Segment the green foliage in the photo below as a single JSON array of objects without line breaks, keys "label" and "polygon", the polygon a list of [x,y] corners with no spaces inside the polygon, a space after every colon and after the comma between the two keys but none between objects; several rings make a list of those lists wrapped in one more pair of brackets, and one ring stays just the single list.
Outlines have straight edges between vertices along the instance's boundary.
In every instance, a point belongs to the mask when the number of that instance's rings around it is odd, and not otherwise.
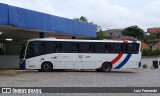
[{"label": "green foliage", "polygon": [[155,33],[151,33],[151,35],[154,35],[156,39],[160,39],[160,32],[153,32]]},{"label": "green foliage", "polygon": [[102,32],[97,32],[97,36],[96,39],[101,40],[105,39],[105,37],[104,32],[100,31]]},{"label": "green foliage", "polygon": [[97,36],[96,39],[101,40],[105,39],[105,33],[103,32],[101,27],[99,26],[97,26],[96,31],[97,32],[96,35]]},{"label": "green foliage", "polygon": [[150,40],[160,39],[160,32],[155,32],[153,33],[152,33],[148,36],[149,35],[145,35],[144,38],[145,41]]},{"label": "green foliage", "polygon": [[[88,19],[86,17],[82,16],[79,18],[74,18],[74,20],[82,22],[84,22],[88,23]],[[92,22],[91,22],[92,24],[94,23]]]},{"label": "green foliage", "polygon": [[145,64],[143,64],[142,67],[143,68],[145,69],[149,67]]},{"label": "green foliage", "polygon": [[122,32],[122,34],[128,36],[132,36],[138,39],[143,39],[144,35],[144,31],[137,26],[135,25],[136,26],[132,26],[125,28]]},{"label": "green foliage", "polygon": [[142,53],[143,56],[155,56],[160,55],[160,49],[150,50],[152,49],[144,49]]}]

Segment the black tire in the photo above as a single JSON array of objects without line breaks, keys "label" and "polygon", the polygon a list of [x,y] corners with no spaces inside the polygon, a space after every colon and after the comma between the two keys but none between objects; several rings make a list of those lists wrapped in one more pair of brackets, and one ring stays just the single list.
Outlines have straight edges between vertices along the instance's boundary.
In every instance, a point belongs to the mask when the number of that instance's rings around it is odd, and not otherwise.
[{"label": "black tire", "polygon": [[53,67],[52,63],[48,62],[43,62],[45,63],[42,63],[41,67],[41,71],[46,72],[50,72],[53,68]]},{"label": "black tire", "polygon": [[112,68],[112,64],[110,63],[105,62],[105,63],[102,64],[102,71],[105,72],[110,72]]}]

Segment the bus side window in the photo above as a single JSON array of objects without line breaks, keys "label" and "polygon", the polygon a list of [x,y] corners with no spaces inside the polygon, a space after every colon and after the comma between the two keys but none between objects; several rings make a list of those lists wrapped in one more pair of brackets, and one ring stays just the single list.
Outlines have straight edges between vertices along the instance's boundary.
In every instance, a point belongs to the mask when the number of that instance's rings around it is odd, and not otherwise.
[{"label": "bus side window", "polygon": [[57,54],[59,52],[58,45],[56,42],[54,45],[54,49]]},{"label": "bus side window", "polygon": [[41,43],[41,48],[40,52],[41,54],[45,54],[46,50],[45,43]]},{"label": "bus side window", "polygon": [[55,43],[54,48],[56,53],[60,53],[63,52],[62,47],[62,43]]},{"label": "bus side window", "polygon": [[90,43],[88,47],[88,52],[91,53],[92,53],[92,45]]},{"label": "bus side window", "polygon": [[122,47],[120,43],[112,43],[111,46],[111,53],[122,53]]},{"label": "bus side window", "polygon": [[128,44],[128,53],[133,54],[137,54],[139,51],[139,44]]},{"label": "bus side window", "polygon": [[79,52],[80,47],[79,44],[74,43],[73,46],[73,53],[79,53],[80,51]]},{"label": "bus side window", "polygon": [[127,53],[128,51],[128,47],[127,49],[128,43],[124,45],[124,48],[125,52],[123,53]]},{"label": "bus side window", "polygon": [[102,49],[105,49],[103,45],[105,44],[101,43],[99,43],[99,42],[95,44],[95,49],[96,53],[104,53],[104,50]]},{"label": "bus side window", "polygon": [[95,52],[95,48],[93,43],[91,44],[89,44],[88,47],[88,52],[91,53]]},{"label": "bus side window", "polygon": [[105,44],[105,53],[109,53],[110,52],[110,48],[109,44]]},{"label": "bus side window", "polygon": [[62,45],[62,43],[59,43],[59,48],[58,49],[60,53],[63,52]]}]

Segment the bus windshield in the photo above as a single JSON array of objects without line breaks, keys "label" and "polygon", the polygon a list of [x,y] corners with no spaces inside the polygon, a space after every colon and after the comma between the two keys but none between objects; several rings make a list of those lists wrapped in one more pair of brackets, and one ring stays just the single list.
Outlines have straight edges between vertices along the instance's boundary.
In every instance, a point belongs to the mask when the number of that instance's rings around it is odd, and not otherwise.
[{"label": "bus windshield", "polygon": [[24,44],[21,44],[19,56],[19,60],[20,59],[24,58],[26,46],[26,43],[22,43]]}]

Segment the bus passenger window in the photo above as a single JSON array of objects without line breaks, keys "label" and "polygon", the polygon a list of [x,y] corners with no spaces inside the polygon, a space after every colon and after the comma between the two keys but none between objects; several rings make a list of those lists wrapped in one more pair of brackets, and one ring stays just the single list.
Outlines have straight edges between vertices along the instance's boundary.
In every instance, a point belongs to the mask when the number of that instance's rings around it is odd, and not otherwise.
[{"label": "bus passenger window", "polygon": [[57,43],[56,45],[55,43],[54,49],[55,47],[55,52],[58,53],[63,52],[62,48],[62,44],[61,43]]},{"label": "bus passenger window", "polygon": [[133,54],[137,54],[139,51],[139,44],[128,44],[128,53]]},{"label": "bus passenger window", "polygon": [[79,51],[79,44],[73,44],[73,53],[78,53]]},{"label": "bus passenger window", "polygon": [[127,43],[123,45],[123,53],[127,53],[128,51],[127,46],[129,45]]},{"label": "bus passenger window", "polygon": [[94,45],[93,44],[89,44],[88,51],[89,53],[93,53],[94,51]]},{"label": "bus passenger window", "polygon": [[58,52],[63,52],[62,48],[62,44],[60,42],[59,46],[58,50],[60,51]]},{"label": "bus passenger window", "polygon": [[122,47],[120,43],[112,43],[111,46],[111,53],[122,53]]},{"label": "bus passenger window", "polygon": [[89,53],[93,52],[92,51],[92,45],[90,43],[88,50]]},{"label": "bus passenger window", "polygon": [[109,53],[109,45],[105,45],[105,53]]},{"label": "bus passenger window", "polygon": [[58,48],[58,44],[55,44],[54,47],[55,52],[58,53],[59,52]]},{"label": "bus passenger window", "polygon": [[43,42],[41,45],[41,49],[40,53],[43,54],[45,54],[46,48],[45,49],[45,44]]}]

